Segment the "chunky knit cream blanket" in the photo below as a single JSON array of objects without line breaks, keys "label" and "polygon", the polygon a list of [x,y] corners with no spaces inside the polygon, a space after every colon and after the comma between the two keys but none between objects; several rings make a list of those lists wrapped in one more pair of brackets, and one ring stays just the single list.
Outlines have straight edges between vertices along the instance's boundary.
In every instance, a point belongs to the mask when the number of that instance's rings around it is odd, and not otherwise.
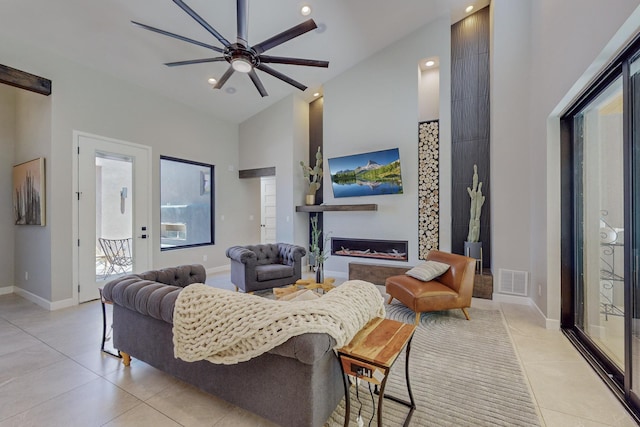
[{"label": "chunky knit cream blanket", "polygon": [[205,360],[220,364],[233,364],[251,359],[283,343],[292,337],[306,333],[327,333],[336,340],[335,349],[346,345],[361,328],[373,317],[385,317],[383,299],[376,286],[366,281],[353,280],[344,283],[317,299],[305,301],[277,301],[253,295],[218,289],[202,284],[191,284],[179,293],[174,309],[173,328],[174,357],[187,361]]}]

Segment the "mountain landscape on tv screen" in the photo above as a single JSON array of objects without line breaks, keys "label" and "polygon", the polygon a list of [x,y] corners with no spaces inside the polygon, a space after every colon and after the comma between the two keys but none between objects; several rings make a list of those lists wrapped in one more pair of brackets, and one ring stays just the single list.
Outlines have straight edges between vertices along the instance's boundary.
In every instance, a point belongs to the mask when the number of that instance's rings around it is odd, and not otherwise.
[{"label": "mountain landscape on tv screen", "polygon": [[[402,194],[401,167],[397,149],[380,152],[368,153],[329,160],[334,197],[345,197],[390,194]],[[394,159],[385,163],[380,159]],[[342,166],[335,172],[336,166]]]}]

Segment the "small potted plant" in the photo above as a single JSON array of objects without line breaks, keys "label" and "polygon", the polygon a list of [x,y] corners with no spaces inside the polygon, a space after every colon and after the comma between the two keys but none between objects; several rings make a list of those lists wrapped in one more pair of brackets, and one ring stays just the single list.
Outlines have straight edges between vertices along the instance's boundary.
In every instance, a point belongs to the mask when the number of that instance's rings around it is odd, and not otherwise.
[{"label": "small potted plant", "polygon": [[317,190],[321,187],[323,174],[322,166],[323,160],[320,146],[318,148],[316,155],[316,162],[315,167],[311,168],[302,161],[300,163],[307,186],[305,203],[308,205],[315,205],[315,197]]},{"label": "small potted plant", "polygon": [[320,247],[320,240],[323,232],[318,228],[318,216],[310,216],[311,230],[310,260],[316,274],[316,283],[324,283],[323,270],[323,265],[328,256],[324,248],[330,240],[329,233],[326,233],[324,241],[323,248]]}]

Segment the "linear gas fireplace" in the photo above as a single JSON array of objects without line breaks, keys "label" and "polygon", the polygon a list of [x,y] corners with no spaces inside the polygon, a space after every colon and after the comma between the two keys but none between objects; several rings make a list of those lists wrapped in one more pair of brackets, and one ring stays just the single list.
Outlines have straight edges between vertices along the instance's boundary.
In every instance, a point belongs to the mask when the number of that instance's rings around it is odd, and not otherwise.
[{"label": "linear gas fireplace", "polygon": [[404,261],[408,261],[408,241],[382,240],[360,239],[338,238],[331,238],[331,255],[365,258],[371,258],[387,260]]}]

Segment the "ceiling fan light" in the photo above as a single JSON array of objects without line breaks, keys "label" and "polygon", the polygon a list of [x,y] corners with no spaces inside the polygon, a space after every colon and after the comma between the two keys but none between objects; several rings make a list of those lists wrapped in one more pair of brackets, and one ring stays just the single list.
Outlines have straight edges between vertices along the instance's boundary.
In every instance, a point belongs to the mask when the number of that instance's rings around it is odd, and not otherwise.
[{"label": "ceiling fan light", "polygon": [[245,59],[243,58],[236,58],[231,61],[231,65],[235,71],[237,71],[243,73],[249,73],[253,68],[252,64]]}]

